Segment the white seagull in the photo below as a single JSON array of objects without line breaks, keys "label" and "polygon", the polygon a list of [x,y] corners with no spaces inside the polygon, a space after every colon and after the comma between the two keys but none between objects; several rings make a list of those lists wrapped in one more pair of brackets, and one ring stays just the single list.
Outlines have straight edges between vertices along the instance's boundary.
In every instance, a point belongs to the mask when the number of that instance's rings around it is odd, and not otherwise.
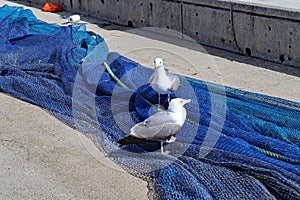
[{"label": "white seagull", "polygon": [[167,110],[160,111],[151,116],[142,122],[139,123],[132,127],[129,135],[122,139],[117,142],[122,146],[128,144],[140,144],[145,143],[151,141],[161,141],[161,153],[163,153],[163,142],[165,139],[167,143],[175,142],[176,138],[173,135],[180,130],[185,121],[186,117],[186,110],[184,107],[184,105],[191,102],[191,99],[174,98],[176,99],[172,99]]},{"label": "white seagull", "polygon": [[169,100],[169,94],[177,90],[180,84],[180,80],[177,75],[171,74],[169,73],[167,69],[164,68],[163,59],[161,58],[156,58],[154,61],[155,72],[150,77],[148,82],[151,87],[158,93],[158,105],[160,109],[160,94],[168,94],[168,102]]}]

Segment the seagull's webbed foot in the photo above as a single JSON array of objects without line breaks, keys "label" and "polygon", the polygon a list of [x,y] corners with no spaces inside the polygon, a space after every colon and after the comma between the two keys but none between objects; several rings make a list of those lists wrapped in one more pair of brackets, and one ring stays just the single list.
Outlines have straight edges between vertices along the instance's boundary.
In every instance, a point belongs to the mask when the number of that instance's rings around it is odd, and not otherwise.
[{"label": "seagull's webbed foot", "polygon": [[168,151],[168,150],[163,153],[169,155],[171,154],[171,151]]},{"label": "seagull's webbed foot", "polygon": [[164,110],[160,104],[159,105],[158,103],[157,108],[159,111]]}]

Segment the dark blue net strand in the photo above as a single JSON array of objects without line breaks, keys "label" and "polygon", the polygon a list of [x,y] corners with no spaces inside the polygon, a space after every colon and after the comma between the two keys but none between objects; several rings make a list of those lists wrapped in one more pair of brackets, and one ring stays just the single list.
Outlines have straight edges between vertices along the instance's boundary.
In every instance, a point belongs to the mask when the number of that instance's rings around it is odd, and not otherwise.
[{"label": "dark blue net strand", "polygon": [[[12,96],[41,107],[66,124],[88,135],[93,135],[96,139],[95,143],[120,165],[136,176],[150,177],[154,182],[155,189],[162,199],[300,199],[300,165],[299,132],[300,126],[300,104],[294,102],[226,87],[180,76],[182,84],[179,89],[171,98],[180,97],[192,98],[193,102],[187,105],[187,119],[183,127],[176,135],[177,141],[165,147],[178,156],[164,155],[155,151],[160,148],[159,142],[137,145],[130,145],[119,148],[116,142],[128,134],[132,126],[148,117],[156,111],[152,104],[157,104],[157,94],[147,84],[149,76],[154,71],[116,53],[109,53],[105,42],[99,35],[86,31],[83,25],[62,27],[39,21],[32,12],[21,7],[3,6],[0,10],[0,90]],[[120,87],[104,67],[103,61],[107,62],[112,71],[128,88]],[[168,105],[167,97],[163,96],[162,101],[166,109]],[[204,156],[198,153],[206,150],[208,153]],[[225,113],[221,112],[225,104]]]}]

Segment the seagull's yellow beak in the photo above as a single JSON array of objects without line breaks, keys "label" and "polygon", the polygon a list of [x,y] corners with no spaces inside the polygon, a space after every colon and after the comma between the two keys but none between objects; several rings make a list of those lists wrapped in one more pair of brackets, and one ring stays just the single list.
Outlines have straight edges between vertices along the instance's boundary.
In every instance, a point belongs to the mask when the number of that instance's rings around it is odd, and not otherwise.
[{"label": "seagull's yellow beak", "polygon": [[190,99],[186,99],[184,102],[184,104],[191,103],[193,101]]}]

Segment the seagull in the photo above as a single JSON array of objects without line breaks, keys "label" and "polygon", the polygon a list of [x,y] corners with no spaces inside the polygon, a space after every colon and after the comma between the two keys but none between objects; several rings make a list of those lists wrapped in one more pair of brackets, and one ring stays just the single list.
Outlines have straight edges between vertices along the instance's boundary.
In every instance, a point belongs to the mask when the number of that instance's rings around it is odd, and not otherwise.
[{"label": "seagull", "polygon": [[132,127],[129,135],[122,139],[117,142],[122,146],[128,144],[142,144],[151,141],[161,141],[161,153],[163,153],[163,142],[165,139],[167,143],[175,142],[176,138],[173,135],[180,130],[185,121],[186,117],[186,110],[184,107],[184,105],[191,102],[191,99],[176,98],[171,100],[169,105],[168,110],[163,110],[158,112],[141,122]]},{"label": "seagull", "polygon": [[163,59],[161,58],[156,58],[154,61],[155,72],[153,73],[149,79],[148,83],[158,94],[158,106],[160,109],[160,94],[168,94],[168,101],[170,101],[169,98],[170,93],[171,93],[177,90],[180,84],[180,79],[176,75],[169,73],[167,69],[164,68]]}]

